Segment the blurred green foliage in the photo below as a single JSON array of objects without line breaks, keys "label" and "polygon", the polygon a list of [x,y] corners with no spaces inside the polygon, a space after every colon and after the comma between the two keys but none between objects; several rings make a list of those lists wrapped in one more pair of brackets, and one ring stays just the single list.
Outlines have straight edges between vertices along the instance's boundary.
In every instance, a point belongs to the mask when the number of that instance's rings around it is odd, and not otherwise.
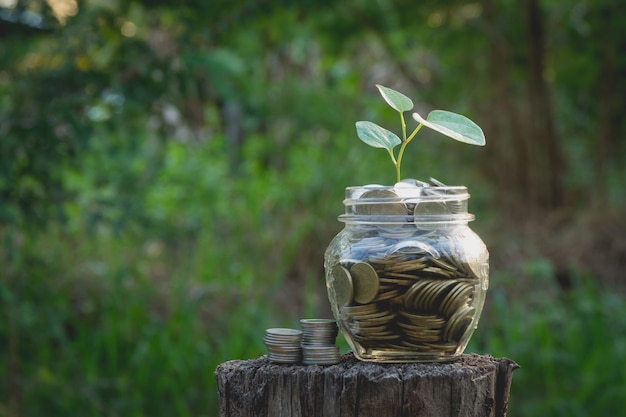
[{"label": "blurred green foliage", "polygon": [[[382,83],[416,98],[417,110],[443,108],[468,115],[486,130],[487,149],[472,149],[426,134],[406,155],[402,170],[409,176],[467,185],[472,193],[471,206],[478,219],[473,226],[488,244],[492,258],[491,289],[481,324],[468,350],[512,358],[522,366],[514,376],[509,416],[623,415],[618,401],[626,390],[626,376],[620,365],[626,358],[624,282],[626,157],[624,111],[626,97],[624,12],[617,1],[421,1],[227,1],[55,1],[0,1],[0,354],[7,378],[0,378],[0,416],[74,415],[97,416],[217,416],[214,368],[224,360],[261,356],[263,329],[275,325],[296,326],[299,317],[329,315],[323,279],[322,251],[341,226],[336,220],[346,185],[393,182],[386,152],[371,150],[357,140],[353,122],[363,119],[394,125],[397,116],[380,101],[373,84]],[[538,125],[537,102],[548,106],[552,129]],[[65,20],[52,14],[51,4],[75,5]],[[536,31],[528,14],[538,4],[543,31]],[[544,193],[556,190],[563,199],[546,199]],[[540,57],[540,80],[531,62]]]}]

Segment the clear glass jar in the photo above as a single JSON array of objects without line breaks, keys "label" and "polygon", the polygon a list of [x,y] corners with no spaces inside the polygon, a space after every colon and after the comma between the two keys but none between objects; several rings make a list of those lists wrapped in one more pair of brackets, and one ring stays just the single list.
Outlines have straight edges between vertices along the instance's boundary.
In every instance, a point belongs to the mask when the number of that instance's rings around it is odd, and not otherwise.
[{"label": "clear glass jar", "polygon": [[339,327],[357,358],[365,361],[388,362],[414,362],[451,361],[463,353],[479,320],[488,286],[488,251],[481,239],[467,225],[475,217],[467,212],[468,191],[465,186],[436,186],[413,180],[400,182],[394,186],[379,186],[347,187],[344,214],[338,217],[346,226],[331,242],[326,250],[324,263],[329,300]]}]

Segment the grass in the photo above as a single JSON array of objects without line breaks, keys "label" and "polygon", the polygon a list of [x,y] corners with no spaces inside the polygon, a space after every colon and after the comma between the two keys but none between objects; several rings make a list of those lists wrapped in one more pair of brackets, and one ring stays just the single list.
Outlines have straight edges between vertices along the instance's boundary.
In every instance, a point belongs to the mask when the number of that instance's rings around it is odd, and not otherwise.
[{"label": "grass", "polygon": [[[191,416],[216,414],[217,404],[213,372],[217,364],[230,359],[257,357],[262,353],[262,333],[274,314],[264,303],[249,294],[232,294],[219,288],[204,288],[174,279],[166,282],[151,282],[141,272],[148,259],[135,256],[134,267],[130,268],[119,252],[129,255],[133,250],[133,246],[120,246],[120,241],[112,240],[106,244],[82,247],[78,256],[89,256],[93,265],[99,264],[96,256],[119,260],[119,264],[108,263],[105,267],[84,267],[70,263],[69,270],[54,270],[54,264],[41,263],[39,269],[19,283],[3,288],[9,320],[17,330],[10,334],[3,327],[2,338],[15,338],[18,342],[19,373],[10,377],[18,382],[23,415],[70,415],[79,411],[84,416],[123,416],[168,415]],[[57,247],[60,255],[70,253],[62,245]]]},{"label": "grass", "polygon": [[488,301],[491,305],[486,315],[482,317],[481,325],[469,349],[512,358],[522,366],[515,372],[508,416],[569,416],[624,415],[620,399],[626,391],[626,372],[620,364],[626,360],[626,302],[622,296],[593,281],[592,277],[579,275],[573,289],[555,297],[546,295],[546,285],[538,286],[522,297],[514,298],[497,285],[492,290]]}]

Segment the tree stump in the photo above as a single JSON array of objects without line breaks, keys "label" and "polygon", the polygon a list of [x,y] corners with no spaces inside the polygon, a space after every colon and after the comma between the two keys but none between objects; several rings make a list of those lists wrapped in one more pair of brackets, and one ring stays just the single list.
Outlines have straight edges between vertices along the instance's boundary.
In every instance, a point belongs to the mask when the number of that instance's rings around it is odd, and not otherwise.
[{"label": "tree stump", "polygon": [[264,357],[254,360],[237,360],[226,362],[218,366],[215,372],[220,403],[220,417],[289,417],[293,416],[328,417],[397,417],[401,416],[422,417],[502,417],[506,415],[512,374],[518,365],[507,358],[497,359],[487,355],[465,354],[458,361],[450,363],[409,363],[387,364],[359,361],[350,353],[342,356],[340,363],[330,366],[306,365],[282,365],[271,363]]}]

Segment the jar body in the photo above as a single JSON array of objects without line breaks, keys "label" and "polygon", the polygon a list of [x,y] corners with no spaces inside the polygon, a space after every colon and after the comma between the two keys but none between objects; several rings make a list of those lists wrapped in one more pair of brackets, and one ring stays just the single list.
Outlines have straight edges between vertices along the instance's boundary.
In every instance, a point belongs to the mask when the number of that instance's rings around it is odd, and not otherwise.
[{"label": "jar body", "polygon": [[481,239],[470,228],[467,223],[472,217],[467,214],[464,202],[470,195],[446,197],[440,195],[416,196],[409,198],[397,196],[353,199],[356,187],[347,189],[346,212],[340,219],[346,222],[345,228],[330,242],[325,254],[326,282],[330,304],[340,329],[357,358],[367,361],[386,362],[415,362],[450,361],[462,354],[478,324],[488,286],[488,251]]}]

